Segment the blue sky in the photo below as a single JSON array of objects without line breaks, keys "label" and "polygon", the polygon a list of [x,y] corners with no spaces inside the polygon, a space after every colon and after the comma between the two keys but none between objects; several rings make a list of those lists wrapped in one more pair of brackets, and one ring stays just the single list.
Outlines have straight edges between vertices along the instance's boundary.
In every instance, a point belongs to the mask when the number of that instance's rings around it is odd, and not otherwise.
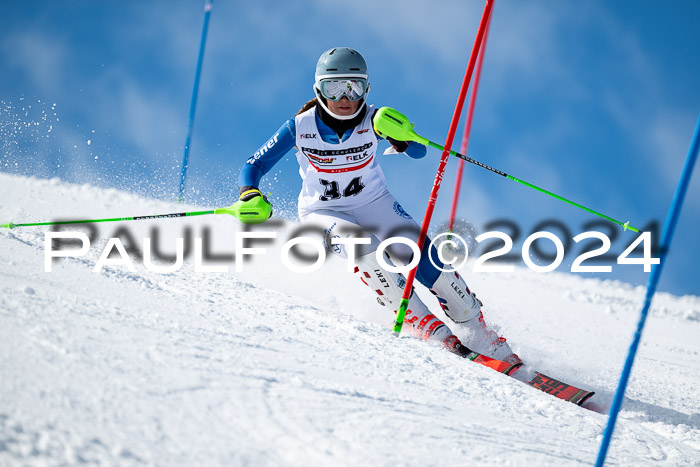
[{"label": "blue sky", "polygon": [[[654,220],[663,224],[700,110],[700,33],[700,1],[629,0],[573,2],[500,0],[496,1],[469,149],[471,157],[640,228]],[[0,170],[133,190],[164,199],[172,198],[177,186],[202,23],[204,1],[34,1],[0,2]],[[444,143],[484,3],[480,1],[233,2],[217,0],[212,13],[197,110],[187,196],[189,202],[218,207],[235,202],[237,173],[243,161],[312,95],[313,71],[321,51],[344,44],[360,50],[369,62],[372,103],[393,106],[410,117],[420,135]],[[483,231],[484,224],[497,219],[511,219],[522,229],[521,241],[543,220],[558,219],[576,236],[594,216],[473,166],[466,167],[459,213]],[[700,226],[700,176],[694,175],[660,289],[700,295],[698,230]],[[432,149],[423,161],[387,156],[381,160],[391,191],[417,219],[423,216],[440,154]],[[292,153],[267,178],[261,187],[270,192],[278,211],[293,212],[300,181]],[[452,159],[433,219],[436,225],[447,219],[457,160]],[[608,277],[645,285],[647,276],[640,267],[616,266]],[[610,251],[619,254],[634,237],[630,232],[620,232]],[[567,269],[579,251],[576,246],[563,263]],[[459,147],[462,124],[454,146]]]}]

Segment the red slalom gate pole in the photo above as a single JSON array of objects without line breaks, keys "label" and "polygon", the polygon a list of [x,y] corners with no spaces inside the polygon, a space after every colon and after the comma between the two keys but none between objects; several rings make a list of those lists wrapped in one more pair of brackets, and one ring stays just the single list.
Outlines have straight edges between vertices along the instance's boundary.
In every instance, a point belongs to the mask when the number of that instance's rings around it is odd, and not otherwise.
[{"label": "red slalom gate pole", "polygon": [[[486,29],[479,53],[474,84],[471,94],[467,114],[467,118],[465,126],[460,149],[460,153],[466,155],[467,151],[476,99],[479,87],[481,73],[483,61],[486,49],[490,24],[490,17],[486,25]],[[465,161],[460,159],[458,165],[452,202],[448,226],[448,231],[453,232],[454,225],[464,167]]]},{"label": "red slalom gate pole", "polygon": [[[442,180],[453,142],[471,78],[473,73],[476,61],[491,13],[494,0],[486,0],[486,2],[468,64],[448,133],[426,210],[417,243],[420,252],[422,252]],[[409,271],[393,330],[396,335],[400,334],[417,270],[417,266]]]}]

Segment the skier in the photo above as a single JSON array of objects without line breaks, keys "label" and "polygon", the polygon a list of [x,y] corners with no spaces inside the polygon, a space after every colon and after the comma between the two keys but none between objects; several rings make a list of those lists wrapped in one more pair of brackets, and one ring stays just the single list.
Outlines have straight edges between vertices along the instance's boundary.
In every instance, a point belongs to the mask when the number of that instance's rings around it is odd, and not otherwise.
[{"label": "skier", "polygon": [[[298,203],[298,213],[302,222],[320,226],[325,234],[324,241],[327,249],[343,257],[347,257],[346,245],[332,244],[330,239],[357,237],[359,227],[371,233],[371,245],[357,245],[354,271],[365,284],[377,294],[379,303],[397,311],[405,282],[403,275],[382,270],[376,258],[376,250],[381,240],[400,235],[416,242],[419,234],[418,225],[387,189],[384,176],[376,156],[379,137],[373,129],[372,120],[375,110],[367,102],[370,86],[366,61],[358,51],[345,47],[335,47],[323,53],[317,63],[313,89],[316,97],[305,104],[295,117],[287,120],[265,144],[246,161],[239,174],[240,203],[260,203],[260,197],[267,201],[258,188],[262,176],[294,146],[303,182]],[[520,361],[503,338],[485,324],[480,302],[457,272],[442,272],[431,264],[428,253],[439,267],[443,266],[434,247],[430,249],[428,240],[422,252],[415,278],[434,294],[447,317],[470,331],[469,348],[494,358],[512,363]],[[470,352],[445,323],[432,314],[413,290],[403,326],[422,339],[439,343],[463,357]],[[398,141],[387,138],[392,147],[387,152],[403,153],[414,159],[425,157],[426,147],[415,142]],[[409,246],[395,243],[387,251],[387,264],[408,264],[412,253]]]}]

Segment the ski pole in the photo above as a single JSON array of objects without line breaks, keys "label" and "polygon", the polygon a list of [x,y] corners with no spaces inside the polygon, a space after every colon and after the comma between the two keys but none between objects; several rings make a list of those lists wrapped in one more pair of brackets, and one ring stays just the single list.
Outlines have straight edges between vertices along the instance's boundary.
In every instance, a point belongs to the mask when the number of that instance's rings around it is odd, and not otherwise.
[{"label": "ski pole", "polygon": [[[374,128],[380,136],[386,135],[394,139],[401,141],[413,141],[445,151],[444,147],[425,138],[419,135],[413,130],[414,124],[411,123],[406,116],[392,108],[386,107],[381,107],[374,116],[373,122]],[[510,175],[500,170],[496,169],[460,153],[450,150],[449,154],[502,176],[572,205],[622,226],[626,230],[628,229],[639,233],[638,229],[630,225],[629,221],[624,223],[544,189]]]},{"label": "ski pole", "polygon": [[263,201],[263,197],[257,197],[261,201],[251,205],[243,206],[240,200],[228,207],[210,210],[139,216],[115,218],[92,219],[78,220],[25,223],[16,223],[0,224],[0,228],[8,228],[36,226],[62,225],[92,223],[129,221],[155,219],[186,217],[215,214],[229,214],[238,219],[245,224],[255,224],[265,222],[271,215],[271,206]]}]

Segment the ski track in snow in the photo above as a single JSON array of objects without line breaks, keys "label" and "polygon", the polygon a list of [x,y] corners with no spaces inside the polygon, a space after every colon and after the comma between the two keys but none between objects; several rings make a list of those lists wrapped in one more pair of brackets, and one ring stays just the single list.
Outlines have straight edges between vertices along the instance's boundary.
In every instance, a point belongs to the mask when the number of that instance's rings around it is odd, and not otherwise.
[{"label": "ski track in snow", "polygon": [[[0,231],[0,465],[60,465],[81,463],[132,465],[529,465],[546,462],[561,465],[589,465],[595,461],[607,415],[643,299],[644,287],[554,273],[540,275],[520,268],[512,274],[462,274],[484,303],[485,316],[508,338],[516,352],[534,369],[597,393],[586,410],[552,397],[505,376],[409,337],[395,339],[389,330],[394,317],[337,261],[330,261],[316,274],[292,274],[278,260],[278,249],[290,232],[284,225],[267,255],[245,263],[244,272],[212,273],[196,273],[190,257],[179,271],[163,274],[150,272],[138,261],[135,274],[120,266],[108,266],[99,273],[91,272],[110,234],[125,226],[138,242],[157,227],[163,250],[174,253],[174,241],[189,226],[198,237],[205,227],[211,228],[214,254],[233,253],[233,239],[241,224],[225,215],[194,218],[99,224],[99,238],[86,257],[55,260],[52,273],[44,273],[44,226]],[[655,297],[608,457],[609,465],[700,465],[700,420],[698,395],[700,298],[660,293]],[[1,174],[0,223],[37,221],[61,218],[116,217],[202,209],[136,197],[125,192]],[[437,316],[444,316],[426,289],[418,290]]]}]

